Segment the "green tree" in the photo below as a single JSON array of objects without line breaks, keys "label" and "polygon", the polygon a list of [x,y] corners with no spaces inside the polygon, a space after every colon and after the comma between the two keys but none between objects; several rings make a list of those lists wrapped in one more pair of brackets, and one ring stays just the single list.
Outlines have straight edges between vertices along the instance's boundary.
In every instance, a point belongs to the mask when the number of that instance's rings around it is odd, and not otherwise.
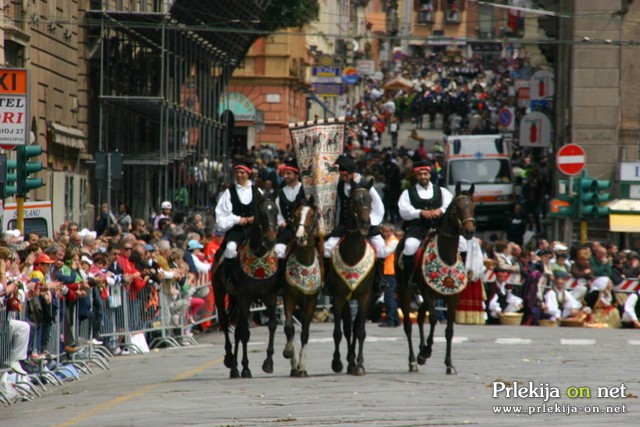
[{"label": "green tree", "polygon": [[275,31],[280,29],[301,27],[313,21],[318,19],[319,13],[319,5],[318,0],[273,0],[263,16],[259,28],[270,31]]}]

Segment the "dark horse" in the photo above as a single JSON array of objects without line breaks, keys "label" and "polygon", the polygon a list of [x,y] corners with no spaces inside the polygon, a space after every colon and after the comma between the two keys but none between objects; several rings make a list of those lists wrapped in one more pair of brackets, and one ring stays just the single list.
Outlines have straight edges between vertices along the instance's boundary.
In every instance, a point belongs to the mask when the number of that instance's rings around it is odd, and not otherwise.
[{"label": "dark horse", "polygon": [[[310,324],[314,314],[317,303],[319,290],[323,281],[321,253],[323,253],[322,239],[318,239],[319,212],[314,205],[313,195],[310,200],[304,199],[294,212],[294,220],[295,238],[286,258],[285,279],[284,292],[283,290],[285,319],[284,328],[287,341],[283,354],[285,358],[291,359],[291,376],[307,377],[306,364],[306,346],[308,341]],[[301,345],[299,360],[296,360],[294,343],[295,331],[293,313],[297,304],[300,308],[302,313],[301,322]]]},{"label": "dark horse", "polygon": [[[375,266],[376,258],[375,251],[366,239],[371,225],[370,217],[372,200],[369,190],[374,182],[370,181],[365,185],[355,186],[352,189],[344,224],[346,230],[344,238],[341,240],[331,258],[331,268],[329,273],[329,282],[333,292],[334,331],[333,335],[335,347],[332,364],[333,372],[341,372],[343,368],[339,348],[342,337],[341,322],[343,322],[345,335],[348,349],[347,356],[348,367],[346,373],[356,375],[365,375],[365,369],[363,363],[363,346],[366,335],[365,325],[371,300],[375,275]],[[349,301],[358,300],[358,309],[353,325],[353,337],[351,336],[352,320]],[[358,344],[358,352],[356,360],[356,340]]]},{"label": "dark horse", "polygon": [[[472,238],[476,231],[475,206],[472,198],[474,190],[473,184],[469,191],[461,191],[459,182],[456,187],[455,197],[443,215],[441,226],[423,242],[416,256],[420,268],[411,272],[415,281],[418,285],[418,291],[424,300],[418,309],[418,316],[417,320],[420,336],[419,352],[417,362],[422,366],[431,355],[434,331],[437,320],[437,314],[435,310],[435,299],[442,298],[447,302],[447,325],[445,334],[447,342],[445,363],[447,367],[447,374],[456,374],[451,358],[451,347],[453,335],[453,326],[461,292],[466,284],[466,275],[463,263],[458,252],[459,235],[467,239]],[[409,372],[418,372],[412,341],[412,325],[410,317],[411,303],[414,292],[408,284],[408,278],[402,268],[401,255],[402,247],[396,249],[396,275],[398,286],[398,301],[404,317],[404,329],[409,345]],[[427,309],[429,313],[430,332],[425,345],[424,324]],[[424,276],[429,276],[428,283]]]},{"label": "dark horse", "polygon": [[273,249],[276,240],[278,207],[275,202],[268,198],[261,198],[256,205],[255,219],[246,241],[240,244],[238,248],[238,253],[233,266],[233,281],[236,292],[237,315],[235,331],[235,346],[233,352],[229,335],[229,315],[225,309],[226,286],[220,274],[214,274],[214,287],[216,307],[219,321],[225,335],[225,354],[224,363],[226,367],[230,369],[230,378],[239,378],[237,357],[239,343],[242,342],[243,352],[242,364],[243,369],[241,374],[243,378],[251,378],[247,353],[247,344],[250,337],[249,322],[250,306],[253,301],[259,299],[265,304],[268,316],[269,342],[267,350],[267,357],[264,362],[262,368],[265,373],[273,373],[274,336],[277,325],[276,315],[277,285],[278,274],[277,269],[277,259]]}]

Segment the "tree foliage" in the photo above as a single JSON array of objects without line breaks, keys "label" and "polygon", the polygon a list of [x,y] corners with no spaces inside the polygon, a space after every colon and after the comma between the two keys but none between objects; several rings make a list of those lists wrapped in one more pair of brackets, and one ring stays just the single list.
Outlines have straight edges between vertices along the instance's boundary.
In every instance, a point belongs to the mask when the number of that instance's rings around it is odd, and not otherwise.
[{"label": "tree foliage", "polygon": [[300,27],[313,21],[318,19],[319,13],[319,5],[318,0],[272,0],[270,5],[267,9],[261,20],[260,28],[269,31],[275,31],[280,29]]}]

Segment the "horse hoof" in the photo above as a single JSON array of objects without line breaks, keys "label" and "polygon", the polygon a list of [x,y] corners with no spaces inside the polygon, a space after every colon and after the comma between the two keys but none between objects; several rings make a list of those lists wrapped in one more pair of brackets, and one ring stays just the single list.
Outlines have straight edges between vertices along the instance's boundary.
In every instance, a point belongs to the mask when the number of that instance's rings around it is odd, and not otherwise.
[{"label": "horse hoof", "polygon": [[414,362],[409,364],[409,372],[413,373],[414,372],[419,372],[419,370],[417,364]]},{"label": "horse hoof", "polygon": [[285,347],[285,349],[283,351],[283,357],[286,359],[290,359],[293,357],[294,353],[294,352],[293,348],[291,348]]},{"label": "horse hoof", "polygon": [[347,374],[352,375],[356,375],[356,366],[354,365],[349,365],[347,368]]},{"label": "horse hoof", "polygon": [[366,371],[364,367],[362,366],[356,366],[354,370],[354,375],[357,376],[362,376],[366,375]]},{"label": "horse hoof", "polygon": [[304,371],[298,371],[296,376],[300,378],[307,378],[308,376],[308,374],[306,370],[302,370]]},{"label": "horse hoof", "polygon": [[457,373],[456,369],[452,366],[448,366],[446,372],[447,375],[457,375]]},{"label": "horse hoof", "polygon": [[424,365],[426,362],[426,358],[421,354],[420,353],[417,357],[417,363],[420,365]]},{"label": "horse hoof", "polygon": [[298,377],[299,375],[299,371],[296,369],[291,369],[290,373],[290,377]]},{"label": "horse hoof", "polygon": [[238,370],[236,369],[231,369],[230,373],[230,377],[231,379],[235,379],[240,377],[240,374]]},{"label": "horse hoof", "polygon": [[338,359],[334,359],[332,362],[332,371],[333,369],[334,373],[338,373],[342,372],[343,368],[343,366],[342,362]]},{"label": "horse hoof", "polygon": [[269,360],[265,360],[262,366],[262,371],[268,374],[274,373],[273,372],[273,362]]},{"label": "horse hoof", "polygon": [[243,378],[252,378],[252,375],[250,370],[248,369],[243,369],[241,376]]},{"label": "horse hoof", "polygon": [[224,356],[224,366],[229,369],[232,369],[233,367],[233,363],[234,359],[232,355],[228,354]]}]

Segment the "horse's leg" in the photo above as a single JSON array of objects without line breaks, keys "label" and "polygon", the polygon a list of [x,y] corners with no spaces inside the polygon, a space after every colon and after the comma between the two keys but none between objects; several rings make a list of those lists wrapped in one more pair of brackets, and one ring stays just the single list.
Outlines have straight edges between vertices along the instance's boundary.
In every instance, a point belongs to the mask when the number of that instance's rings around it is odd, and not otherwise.
[{"label": "horse's leg", "polygon": [[283,353],[283,357],[291,360],[291,376],[295,376],[297,373],[297,363],[295,355],[295,328],[293,318],[293,313],[295,306],[295,299],[293,295],[293,289],[286,285],[284,296],[284,308],[285,316],[284,329],[287,340]]},{"label": "horse's leg", "polygon": [[346,302],[345,300],[339,297],[334,297],[333,305],[334,323],[334,333],[333,331],[334,347],[335,345],[332,363],[332,370],[337,373],[341,372],[343,369],[343,365],[340,359],[340,353],[339,349],[342,338],[342,334],[341,325],[344,310],[343,309]]},{"label": "horse's leg", "polygon": [[304,302],[301,335],[301,345],[298,369],[297,375],[300,377],[307,377],[308,375],[306,368],[306,357],[307,345],[309,338],[309,333],[310,325],[317,303],[318,293],[304,298]]},{"label": "horse's leg", "polygon": [[354,328],[354,351],[355,349],[355,343],[356,337],[358,342],[358,351],[355,370],[354,370],[353,374],[357,376],[361,376],[366,374],[366,371],[364,367],[364,363],[363,348],[366,337],[366,322],[369,310],[371,297],[372,293],[372,289],[367,292],[360,298],[358,303],[359,305]]},{"label": "horse's leg", "polygon": [[426,359],[430,358],[432,353],[433,339],[438,316],[435,307],[435,295],[427,292],[423,296],[425,297],[425,301],[422,306],[418,321],[420,322],[420,314],[422,314],[422,322],[424,322],[424,308],[426,307],[429,312],[430,331],[426,341],[426,345],[424,345],[423,336],[424,336],[423,327],[421,327],[421,343],[420,352],[418,356],[418,363],[422,365],[426,362]]},{"label": "horse's leg", "polygon": [[445,333],[446,339],[446,351],[445,364],[447,368],[445,373],[448,375],[454,375],[458,373],[455,368],[452,364],[451,352],[452,346],[452,341],[454,333],[454,323],[456,315],[457,306],[459,301],[459,293],[449,299],[447,302],[447,324]]},{"label": "horse's leg", "polygon": [[249,302],[246,296],[242,295],[241,292],[237,292],[238,294],[237,302],[238,306],[238,316],[235,333],[236,345],[236,359],[237,357],[238,345],[241,341],[243,354],[242,359],[242,364],[243,368],[241,374],[241,378],[251,378],[251,371],[249,370],[248,351],[247,345],[250,337],[249,322]]},{"label": "horse's leg", "polygon": [[223,287],[222,283],[216,283],[214,280],[214,292],[218,321],[223,331],[225,338],[225,347],[224,366],[230,369],[237,363],[234,363],[234,357],[232,351],[232,346],[229,334],[229,318],[228,318],[225,306],[226,292],[222,289]]},{"label": "horse's leg", "polygon": [[411,293],[408,289],[402,278],[399,278],[398,283],[398,299],[399,305],[403,314],[403,324],[405,335],[406,335],[409,349],[409,372],[418,372],[415,355],[412,342],[412,324],[410,316],[411,310]]},{"label": "horse's leg", "polygon": [[277,301],[276,290],[274,289],[272,293],[264,297],[265,303],[267,309],[268,321],[269,339],[266,358],[263,363],[262,368],[264,373],[273,373],[273,365],[274,343],[275,332],[277,328],[276,309]]},{"label": "horse's leg", "polygon": [[346,359],[348,363],[347,373],[352,375],[355,370],[355,343],[354,322],[351,310],[351,301],[347,301],[344,306],[343,311],[343,324],[345,339],[347,343],[347,354]]}]

